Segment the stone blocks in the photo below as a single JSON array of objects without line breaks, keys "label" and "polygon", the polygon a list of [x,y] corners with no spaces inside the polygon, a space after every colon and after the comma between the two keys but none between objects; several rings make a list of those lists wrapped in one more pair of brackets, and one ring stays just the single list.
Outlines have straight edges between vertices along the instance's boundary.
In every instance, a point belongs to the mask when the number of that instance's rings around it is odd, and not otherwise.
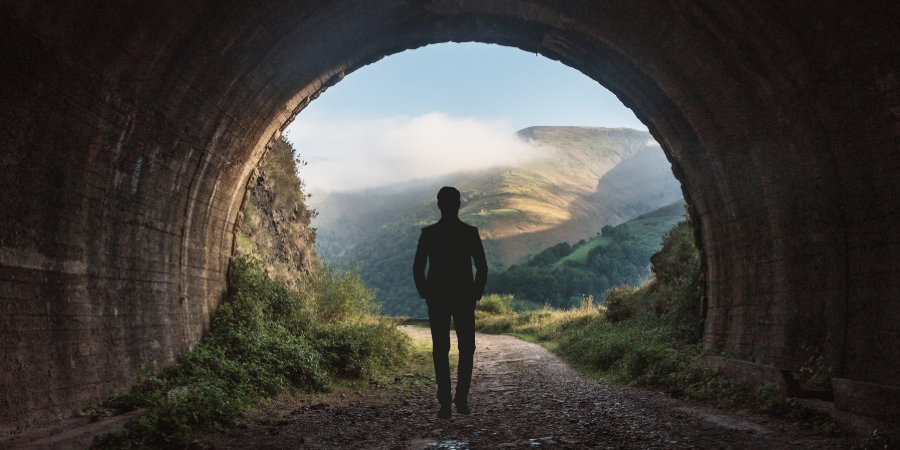
[{"label": "stone blocks", "polygon": [[773,386],[774,391],[783,395],[787,395],[791,393],[791,389],[784,377],[781,370],[773,366],[764,365],[755,363],[716,356],[704,356],[697,362],[701,365],[710,368],[716,373],[724,376],[728,378],[742,381],[753,387],[755,387],[769,383]]},{"label": "stone blocks", "polygon": [[[900,4],[890,0],[857,3],[840,1],[678,2],[652,5],[626,0],[571,2],[532,0],[437,2],[362,0],[308,2],[179,0],[137,3],[76,1],[39,3],[14,0],[0,10],[0,193],[0,439],[69,418],[87,403],[132,386],[143,373],[166,367],[200,340],[226,291],[234,228],[249,177],[275,134],[331,83],[384,56],[436,42],[475,41],[512,46],[563,62],[609,88],[641,119],[664,148],[689,205],[705,274],[704,346],[714,354],[728,351],[795,372],[809,357],[804,348],[823,355],[840,378],[900,387],[900,240],[896,231],[900,212],[897,144],[900,140],[900,75],[897,70]],[[723,362],[718,368],[764,381],[775,377],[769,368]],[[850,389],[852,399],[867,391]]]},{"label": "stone blocks", "polygon": [[900,426],[900,388],[840,378],[834,378],[832,382],[834,393],[834,405],[837,410],[847,411],[880,419],[891,419]]}]

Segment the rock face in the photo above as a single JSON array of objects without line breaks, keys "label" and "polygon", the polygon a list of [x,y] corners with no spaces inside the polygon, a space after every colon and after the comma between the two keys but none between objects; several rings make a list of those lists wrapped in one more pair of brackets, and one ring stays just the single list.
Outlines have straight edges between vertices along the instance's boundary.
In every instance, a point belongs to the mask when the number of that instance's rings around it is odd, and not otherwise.
[{"label": "rock face", "polygon": [[899,4],[895,1],[845,2],[766,1],[747,3],[670,2],[651,5],[627,0],[580,2],[497,0],[445,2],[347,0],[310,2],[185,0],[136,3],[7,1],[0,9],[0,190],[3,194],[0,221],[0,438],[71,417],[88,403],[130,386],[143,374],[169,364],[201,338],[226,290],[226,276],[235,246],[235,226],[252,172],[285,125],[323,90],[361,66],[398,51],[437,42],[474,40],[513,46],[564,62],[607,86],[644,121],[665,150],[682,185],[703,251],[706,295],[704,345],[711,350],[751,355],[759,362],[796,370],[808,356],[802,348],[816,347],[840,378],[900,386],[900,241],[895,226],[900,213],[900,156]]},{"label": "rock face", "polygon": [[317,256],[315,252],[316,232],[309,224],[314,214],[306,205],[302,181],[298,179],[295,152],[289,142],[278,138],[267,154],[255,178],[248,186],[249,197],[238,222],[237,248],[240,253],[262,261],[266,272],[271,279],[294,286],[299,282],[301,275],[310,272],[316,264]]}]

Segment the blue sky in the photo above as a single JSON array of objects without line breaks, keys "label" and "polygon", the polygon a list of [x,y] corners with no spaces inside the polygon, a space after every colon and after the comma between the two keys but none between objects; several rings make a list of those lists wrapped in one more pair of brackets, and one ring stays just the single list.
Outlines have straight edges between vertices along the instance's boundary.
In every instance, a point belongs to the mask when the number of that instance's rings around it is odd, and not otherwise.
[{"label": "blue sky", "polygon": [[[346,190],[377,186],[465,170],[476,170],[492,166],[517,163],[534,156],[533,151],[509,139],[516,130],[535,125],[624,127],[646,130],[645,126],[612,93],[581,73],[558,62],[516,49],[494,45],[470,43],[433,45],[393,55],[358,70],[325,92],[299,115],[285,133],[309,164],[301,175],[313,191]],[[445,157],[449,147],[455,155],[454,161],[469,161],[468,165],[453,164]]]}]

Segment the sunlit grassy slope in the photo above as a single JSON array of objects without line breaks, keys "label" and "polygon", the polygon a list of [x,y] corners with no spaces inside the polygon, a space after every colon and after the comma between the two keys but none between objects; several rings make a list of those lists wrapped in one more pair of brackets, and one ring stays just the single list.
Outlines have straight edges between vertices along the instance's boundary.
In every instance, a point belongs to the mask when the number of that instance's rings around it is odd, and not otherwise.
[{"label": "sunlit grassy slope", "polygon": [[[682,219],[685,214],[683,200],[679,200],[669,205],[633,219],[619,226],[634,240],[643,247],[655,248],[659,246],[660,237]],[[569,255],[560,259],[551,266],[555,268],[561,268],[566,261],[575,261],[585,263],[588,255],[593,248],[611,245],[612,239],[599,235],[574,251]]]},{"label": "sunlit grassy slope", "polygon": [[596,299],[604,298],[608,290],[623,284],[640,285],[649,275],[648,268],[652,255],[660,250],[661,239],[666,232],[685,217],[683,199],[614,227],[605,225],[601,235],[589,241],[580,241],[573,246],[565,242],[557,244],[518,264],[504,270],[492,272],[488,278],[486,293],[512,296],[517,300],[524,300],[565,309],[579,304],[584,296],[592,296]]}]

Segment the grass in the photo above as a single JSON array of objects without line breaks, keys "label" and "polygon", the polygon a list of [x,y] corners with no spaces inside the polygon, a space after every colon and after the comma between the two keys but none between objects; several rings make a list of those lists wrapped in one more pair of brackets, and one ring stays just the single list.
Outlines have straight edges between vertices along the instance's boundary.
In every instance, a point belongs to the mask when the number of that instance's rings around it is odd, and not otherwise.
[{"label": "grass", "polygon": [[[684,201],[680,200],[631,220],[616,227],[623,234],[649,248],[658,248],[659,242],[658,238],[684,218]],[[603,235],[599,235],[553,264],[552,268],[562,268],[566,261],[585,263],[589,253],[593,248],[611,245],[614,241]]]},{"label": "grass", "polygon": [[[412,391],[423,387],[430,388],[435,385],[432,358],[432,347],[428,339],[412,338],[410,342],[410,352],[404,364],[382,372],[367,378],[344,378],[336,379],[328,391],[320,391],[296,393],[285,393],[273,399],[255,402],[241,413],[232,423],[232,427],[249,429],[260,426],[273,425],[294,413],[302,405],[311,406],[321,404],[336,406],[348,405],[353,402],[363,401],[369,407],[375,407],[395,404],[397,398],[412,395]],[[227,445],[228,437],[212,431],[207,433],[199,433],[194,436],[204,442],[210,442],[214,448],[221,443]],[[451,370],[456,367],[458,354],[450,353]]]},{"label": "grass", "polygon": [[606,246],[613,242],[606,237],[598,235],[598,236],[592,239],[568,255],[562,258],[552,265],[555,268],[561,268],[565,261],[576,261],[584,263],[588,256],[589,251],[599,246]]},{"label": "grass", "polygon": [[357,272],[343,272],[327,265],[303,283],[304,290],[295,290],[266,276],[261,262],[240,255],[237,260],[231,296],[219,309],[210,333],[190,352],[161,374],[149,377],[131,391],[110,398],[102,406],[124,410],[150,408],[140,418],[128,424],[123,431],[100,438],[94,448],[112,449],[185,448],[194,433],[228,425],[243,412],[262,400],[305,393],[325,393],[332,390],[336,382],[371,378],[406,365],[414,351],[408,335],[397,329],[394,319],[374,315],[373,295],[361,284]]}]

